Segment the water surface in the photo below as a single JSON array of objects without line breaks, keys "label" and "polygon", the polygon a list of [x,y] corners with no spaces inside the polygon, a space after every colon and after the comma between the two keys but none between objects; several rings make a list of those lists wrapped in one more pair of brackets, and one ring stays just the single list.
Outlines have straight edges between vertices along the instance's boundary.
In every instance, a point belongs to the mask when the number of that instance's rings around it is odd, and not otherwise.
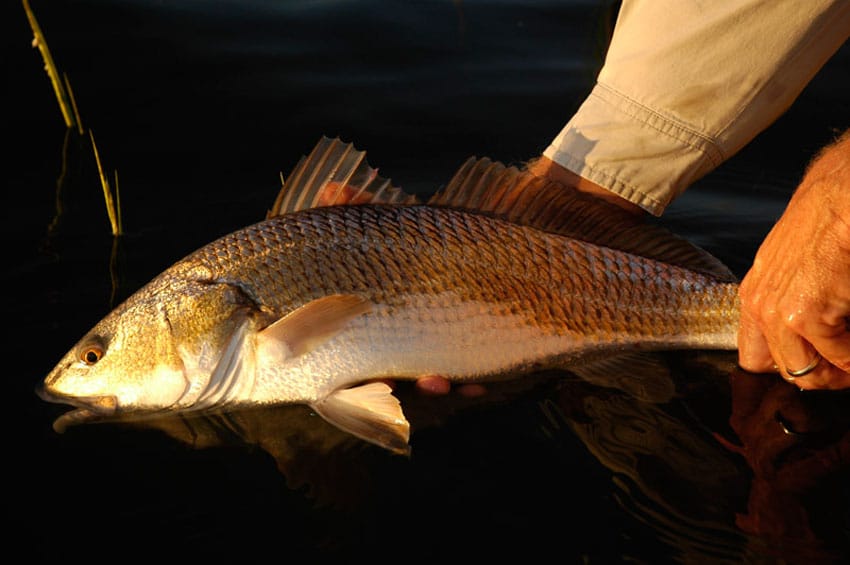
[{"label": "water surface", "polygon": [[[71,82],[84,126],[94,132],[107,171],[118,170],[126,236],[112,240],[87,139],[66,131],[21,6],[5,4],[8,156],[3,231],[7,247],[7,382],[11,382],[7,489],[19,498],[5,510],[31,559],[52,562],[74,557],[96,562],[132,557],[177,559],[438,562],[519,552],[531,561],[554,555],[562,562],[830,562],[847,553],[850,542],[847,395],[802,393],[773,376],[752,377],[735,368],[733,353],[667,354],[662,371],[624,370],[624,376],[675,388],[673,399],[637,397],[622,388],[597,386],[562,374],[543,375],[531,386],[494,387],[485,399],[423,399],[400,387],[414,429],[410,459],[395,457],[340,434],[303,408],[250,412],[197,421],[165,420],[142,426],[85,425],[58,436],[49,425],[63,409],[40,401],[32,390],[73,343],[113,306],[171,263],[218,236],[263,218],[285,173],[324,135],[338,136],[368,151],[370,162],[408,191],[427,195],[441,186],[470,154],[516,163],[539,154],[588,92],[601,62],[616,3],[601,1],[274,2],[269,0],[165,3],[150,0],[31,2],[58,65]],[[662,219],[671,228],[712,252],[743,276],[761,239],[779,214],[811,154],[847,124],[850,113],[850,54],[845,47],[823,70],[792,109],[745,150],[693,187]]]}]

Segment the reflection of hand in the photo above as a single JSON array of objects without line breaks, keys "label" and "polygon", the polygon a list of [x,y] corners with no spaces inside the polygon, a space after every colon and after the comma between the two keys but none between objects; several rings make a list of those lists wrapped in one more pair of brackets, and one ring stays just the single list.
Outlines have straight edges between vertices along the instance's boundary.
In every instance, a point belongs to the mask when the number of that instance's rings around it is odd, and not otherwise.
[{"label": "reflection of hand", "polygon": [[771,377],[757,378],[736,370],[730,380],[733,402],[730,423],[742,445],[737,450],[744,456],[753,471],[753,476],[746,513],[738,516],[737,523],[743,530],[760,535],[799,539],[816,539],[809,520],[806,503],[811,501],[814,493],[821,493],[826,499],[840,505],[843,497],[832,490],[836,484],[830,478],[840,480],[850,465],[850,412],[847,405],[850,398],[841,394],[816,397],[801,393],[794,387]]},{"label": "reflection of hand", "polygon": [[[828,147],[812,163],[782,216],[767,236],[757,253],[752,267],[741,283],[740,294],[742,311],[738,339],[740,367],[753,372],[766,372],[779,368],[785,377],[804,389],[824,388],[833,389],[850,387],[850,333],[847,326],[850,313],[850,130],[838,142]],[[818,363],[810,373],[796,377],[788,373],[806,368],[813,363]]]},{"label": "reflection of hand", "polygon": [[[730,424],[742,443],[741,451],[756,476],[773,482],[777,489],[801,493],[812,488],[827,475],[850,465],[850,398],[844,394],[813,396],[808,393],[802,394],[795,387],[769,376],[758,378],[738,370],[732,373],[731,382],[733,403]],[[789,451],[799,451],[793,458],[789,456]]]}]

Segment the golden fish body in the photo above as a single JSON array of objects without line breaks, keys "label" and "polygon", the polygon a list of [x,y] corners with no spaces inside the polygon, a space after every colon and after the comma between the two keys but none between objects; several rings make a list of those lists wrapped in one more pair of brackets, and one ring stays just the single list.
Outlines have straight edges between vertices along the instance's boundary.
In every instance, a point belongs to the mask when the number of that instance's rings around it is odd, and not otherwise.
[{"label": "golden fish body", "polygon": [[399,452],[407,449],[408,425],[388,387],[375,379],[410,379],[436,374],[458,382],[473,382],[545,368],[592,363],[614,352],[685,348],[734,349],[738,318],[736,282],[501,217],[491,204],[482,211],[436,204],[384,203],[373,197],[368,203],[313,207],[300,205],[212,242],[170,267],[97,324],[63,359],[44,381],[45,398],[75,405],[80,409],[64,417],[64,423],[122,411],[192,410],[255,404],[306,403],[333,423],[365,439]]},{"label": "golden fish body", "polygon": [[[278,374],[256,383],[264,400],[312,400],[341,385],[373,378],[413,378],[434,373],[460,381],[473,381],[502,373],[560,364],[593,352],[613,349],[734,348],[736,324],[736,286],[674,266],[468,212],[422,206],[399,207],[366,205],[318,208],[262,222],[210,244],[183,262],[190,272],[207,271],[210,280],[231,281],[252,301],[279,317],[317,299],[333,295],[355,295],[368,301],[372,310],[351,320],[328,346],[284,363],[276,373],[295,374],[298,378],[283,378]],[[297,389],[308,381],[307,390],[290,393],[287,387]]]}]

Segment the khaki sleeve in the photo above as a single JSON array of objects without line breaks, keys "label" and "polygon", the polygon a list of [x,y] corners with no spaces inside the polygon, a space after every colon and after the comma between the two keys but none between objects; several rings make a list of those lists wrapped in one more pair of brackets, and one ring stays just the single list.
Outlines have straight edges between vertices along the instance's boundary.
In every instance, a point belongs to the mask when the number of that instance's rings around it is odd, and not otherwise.
[{"label": "khaki sleeve", "polygon": [[734,154],[787,110],[805,86],[850,35],[850,2],[846,0],[623,0],[608,52],[594,89],[543,154],[577,174],[607,188],[657,216],[690,185]]}]

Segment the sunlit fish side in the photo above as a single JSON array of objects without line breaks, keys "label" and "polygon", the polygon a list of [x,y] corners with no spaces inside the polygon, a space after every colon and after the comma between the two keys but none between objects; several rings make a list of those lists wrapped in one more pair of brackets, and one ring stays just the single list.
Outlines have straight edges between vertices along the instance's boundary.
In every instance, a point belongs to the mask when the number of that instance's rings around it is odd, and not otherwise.
[{"label": "sunlit fish side", "polygon": [[303,403],[341,429],[393,451],[408,452],[409,425],[389,386],[379,379],[412,379],[439,374],[454,382],[481,382],[556,367],[589,374],[616,354],[671,349],[734,349],[738,316],[737,285],[733,276],[713,257],[670,233],[605,204],[488,159],[468,159],[446,188],[424,203],[392,186],[365,163],[365,154],[338,140],[322,138],[311,154],[299,162],[265,220],[218,239],[174,264],[112,311],[68,352],[44,381],[41,397],[77,407],[57,420],[54,427],[123,414],[192,411],[226,407]]}]

